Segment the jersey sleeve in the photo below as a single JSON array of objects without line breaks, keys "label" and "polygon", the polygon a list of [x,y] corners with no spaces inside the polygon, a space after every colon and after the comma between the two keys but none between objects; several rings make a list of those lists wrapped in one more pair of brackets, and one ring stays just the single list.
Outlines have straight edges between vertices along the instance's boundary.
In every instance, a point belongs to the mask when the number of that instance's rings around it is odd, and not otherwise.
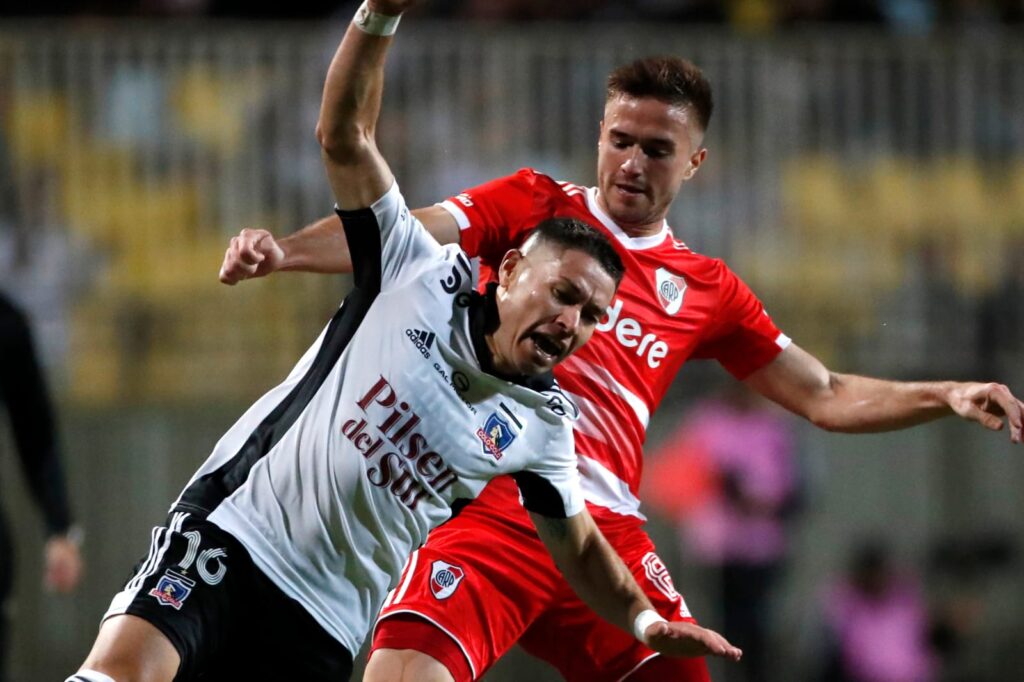
[{"label": "jersey sleeve", "polygon": [[718,360],[733,376],[741,380],[770,362],[790,344],[791,340],[779,330],[767,313],[762,303],[745,283],[723,263],[721,264],[719,309],[717,315],[717,323],[697,348],[693,357]]},{"label": "jersey sleeve", "polygon": [[572,432],[567,421],[563,425],[544,453],[540,454],[531,466],[512,475],[520,490],[523,507],[531,512],[554,518],[569,518],[583,511],[585,505],[578,471]]},{"label": "jersey sleeve", "polygon": [[463,192],[440,203],[455,219],[460,229],[460,244],[470,257],[478,257],[485,264],[495,268],[508,249],[516,247],[537,222],[534,218],[539,198],[536,191],[537,174],[533,169],[524,168],[511,175],[496,179]]},{"label": "jersey sleeve", "polygon": [[48,536],[65,532],[72,523],[51,400],[27,319],[24,314],[4,297],[0,295],[0,352],[5,360],[0,363],[0,403],[5,404],[9,413],[11,427],[20,462],[33,497],[38,503],[44,515]]},{"label": "jersey sleeve", "polygon": [[349,210],[334,209],[342,221],[351,255],[355,284],[358,288],[383,291],[404,281],[421,270],[425,264],[434,262],[443,257],[441,247],[409,210],[396,181],[389,190],[368,208]]}]

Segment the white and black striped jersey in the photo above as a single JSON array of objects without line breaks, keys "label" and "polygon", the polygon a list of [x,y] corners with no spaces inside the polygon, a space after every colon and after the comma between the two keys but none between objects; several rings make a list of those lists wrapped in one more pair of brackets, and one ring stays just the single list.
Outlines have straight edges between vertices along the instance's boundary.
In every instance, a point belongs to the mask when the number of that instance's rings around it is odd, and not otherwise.
[{"label": "white and black striped jersey", "polygon": [[413,217],[395,185],[369,209],[340,211],[355,267],[355,287],[332,320],[285,380],[257,401],[222,438],[171,509],[206,517],[246,546],[257,566],[350,650],[356,653],[410,552],[425,542],[429,531],[451,517],[453,504],[476,497],[489,479],[500,474],[515,474],[527,509],[550,516],[573,516],[583,509],[570,423],[577,410],[548,375],[517,383],[487,374],[491,359],[483,336],[497,320],[493,293],[475,293],[469,260],[457,245],[441,247]]}]

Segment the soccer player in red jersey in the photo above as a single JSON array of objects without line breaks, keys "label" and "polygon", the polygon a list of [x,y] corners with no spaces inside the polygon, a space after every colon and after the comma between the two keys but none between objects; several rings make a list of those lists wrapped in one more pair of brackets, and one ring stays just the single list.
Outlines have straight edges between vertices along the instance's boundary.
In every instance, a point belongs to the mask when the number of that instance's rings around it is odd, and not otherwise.
[{"label": "soccer player in red jersey", "polygon": [[[599,141],[597,188],[560,182],[530,168],[487,183],[415,213],[441,243],[457,242],[480,262],[482,280],[492,275],[504,252],[518,244],[528,227],[549,216],[582,218],[611,236],[627,270],[608,315],[588,345],[554,371],[561,385],[579,405],[583,416],[575,425],[576,451],[589,509],[608,541],[615,547],[662,616],[674,620],[693,620],[644,530],[637,496],[647,422],[683,363],[692,358],[713,358],[753,389],[826,430],[849,432],[872,432],[904,428],[954,413],[996,431],[1008,420],[1012,442],[1021,442],[1022,404],[1004,385],[991,383],[895,382],[833,372],[786,337],[774,324],[755,295],[722,261],[694,253],[669,230],[664,217],[679,190],[699,169],[708,152],[701,144],[712,110],[711,88],[697,67],[679,58],[643,58],[611,73]],[[470,680],[478,678],[515,643],[556,667],[567,680],[707,680],[704,660],[661,657],[599,619],[568,589],[533,530],[511,480],[497,479],[453,520],[433,532],[426,545],[414,553],[380,613],[366,680]],[[330,216],[279,242],[266,230],[244,230],[228,247],[220,276],[228,284],[282,270],[351,271],[347,248],[337,219]],[[385,15],[395,8],[386,2],[371,0],[370,8]]]}]

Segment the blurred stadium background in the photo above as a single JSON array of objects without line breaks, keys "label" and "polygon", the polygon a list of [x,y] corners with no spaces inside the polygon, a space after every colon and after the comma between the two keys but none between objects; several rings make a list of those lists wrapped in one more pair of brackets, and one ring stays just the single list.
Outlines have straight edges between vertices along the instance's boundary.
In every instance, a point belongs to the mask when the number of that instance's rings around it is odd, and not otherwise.
[{"label": "blurred stadium background", "polygon": [[[1024,392],[1024,33],[1021,3],[899,1],[854,3],[692,2],[490,3],[447,1],[404,24],[392,58],[379,138],[411,205],[424,205],[526,164],[575,182],[592,183],[604,76],[614,65],[638,55],[671,51],[702,65],[717,90],[708,163],[677,200],[670,222],[694,249],[724,258],[751,284],[785,332],[837,369],[901,378],[996,378]],[[31,312],[58,403],[73,508],[86,533],[87,577],[74,597],[47,596],[39,590],[41,522],[18,484],[10,437],[0,437],[1,499],[15,526],[19,568],[12,680],[62,679],[82,660],[109,599],[146,548],[149,530],[234,416],[289,370],[347,291],[347,278],[289,274],[228,289],[215,280],[227,239],[246,225],[286,233],[330,211],[314,130],[324,70],[355,4],[301,3],[256,22],[230,2],[66,3],[51,8],[61,19],[30,18],[45,8],[16,0],[0,15],[0,285]],[[852,437],[799,429],[807,493],[782,586],[772,599],[774,681],[811,679],[819,658],[817,605],[824,584],[842,570],[851,547],[866,535],[888,540],[902,565],[921,574],[932,607],[964,615],[959,647],[944,659],[940,680],[1024,680],[1024,575],[1018,554],[1024,534],[1024,462],[1005,436],[949,420],[899,434]],[[713,627],[720,618],[715,578],[689,565],[668,522],[651,520],[662,555],[695,613]],[[650,429],[656,444],[694,400],[727,381],[717,366],[688,366]],[[543,667],[514,654],[489,676],[490,680],[557,679]],[[968,573],[941,570],[940,548],[953,547],[972,564]]]}]

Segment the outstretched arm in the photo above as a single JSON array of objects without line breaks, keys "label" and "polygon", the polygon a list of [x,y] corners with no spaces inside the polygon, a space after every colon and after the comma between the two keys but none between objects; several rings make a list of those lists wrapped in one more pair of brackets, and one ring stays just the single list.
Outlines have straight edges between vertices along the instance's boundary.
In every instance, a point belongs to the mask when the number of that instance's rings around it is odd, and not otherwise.
[{"label": "outstretched arm", "polygon": [[567,581],[584,601],[602,617],[637,637],[648,647],[663,654],[677,656],[695,656],[714,655],[739,661],[741,651],[731,645],[719,634],[691,623],[666,621],[659,617],[628,569],[602,535],[588,512],[584,511],[570,518],[553,518],[530,512],[531,518],[541,538]]},{"label": "outstretched arm", "polygon": [[[267,230],[246,228],[230,240],[218,277],[222,283],[232,285],[247,279],[262,277],[278,271],[297,271],[327,273],[352,273],[352,261],[347,241],[339,218],[332,214],[317,221],[288,236],[277,239]],[[435,205],[411,211],[440,244],[458,243],[460,235],[458,225],[454,217],[444,209]]]},{"label": "outstretched arm", "polygon": [[998,432],[1008,421],[1011,442],[1020,443],[1022,439],[1022,414],[1024,406],[1005,385],[994,383],[962,382],[899,382],[831,372],[817,359],[792,343],[776,359],[747,378],[744,382],[756,391],[826,430],[853,433],[880,432],[900,429],[955,414]]}]

